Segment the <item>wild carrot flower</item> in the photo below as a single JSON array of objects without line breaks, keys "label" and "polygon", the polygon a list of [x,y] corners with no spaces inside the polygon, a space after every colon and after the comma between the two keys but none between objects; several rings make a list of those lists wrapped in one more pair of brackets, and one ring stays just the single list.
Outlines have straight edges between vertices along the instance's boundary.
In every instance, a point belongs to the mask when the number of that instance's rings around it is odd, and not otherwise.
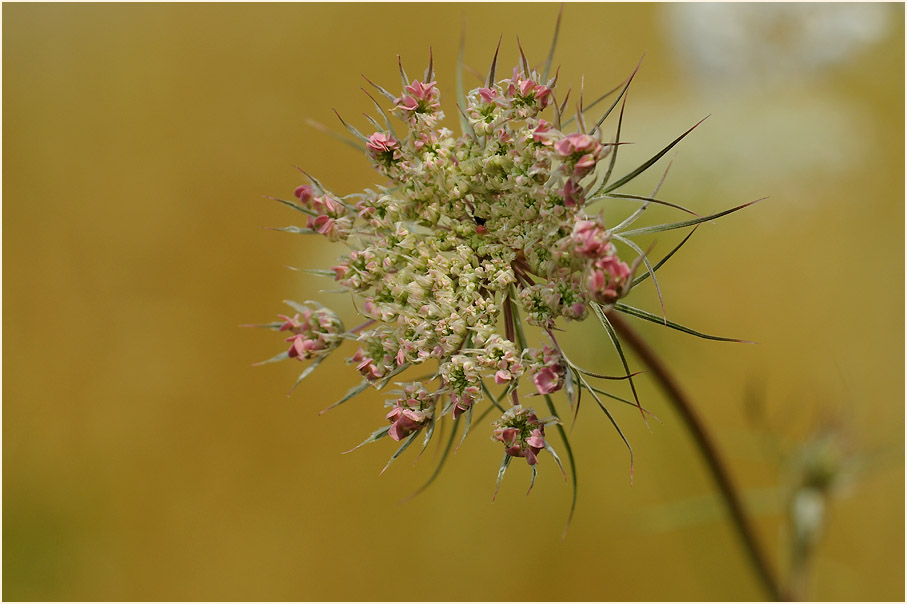
[{"label": "wild carrot flower", "polygon": [[304,308],[291,318],[285,315],[278,315],[283,321],[279,328],[280,331],[290,331],[293,335],[285,340],[292,343],[288,353],[289,358],[308,359],[328,353],[339,344],[339,335],[342,331],[342,324],[339,319],[332,311],[325,309],[318,309],[314,311]]},{"label": "wild carrot flower", "polygon": [[425,389],[421,383],[416,382],[406,385],[400,397],[394,400],[392,410],[386,415],[386,419],[390,421],[392,425],[388,432],[389,436],[394,440],[399,441],[424,427],[431,419],[435,406],[435,396]]},{"label": "wild carrot flower", "polygon": [[515,405],[508,410],[500,419],[491,424],[494,428],[493,439],[504,444],[507,455],[514,457],[524,457],[529,465],[533,466],[538,462],[537,454],[546,447],[544,425],[531,410]]},{"label": "wild carrot flower", "polygon": [[[375,130],[367,136],[347,125],[385,182],[359,193],[335,194],[313,177],[293,191],[298,202],[281,201],[306,216],[306,228],[288,227],[289,232],[321,234],[350,248],[325,274],[360,300],[357,308],[365,323],[346,332],[329,310],[305,310],[267,326],[292,333],[290,351],[279,358],[320,359],[346,338],[354,347],[347,361],[363,379],[337,405],[370,387],[380,390],[412,367],[425,377],[409,382],[384,418],[390,423],[367,438],[367,443],[387,435],[403,443],[393,460],[422,433],[427,446],[435,425],[446,417],[465,422],[464,439],[477,409],[482,418],[496,410],[502,416],[492,424],[492,438],[505,446],[499,480],[512,457],[525,457],[534,472],[544,449],[561,465],[545,434],[545,424],[556,425],[572,462],[572,455],[550,394],[563,390],[570,405],[578,409],[580,393],[586,391],[606,409],[590,379],[608,377],[575,366],[556,342],[555,329],[595,314],[614,343],[627,373],[616,378],[633,380],[606,315],[618,311],[697,334],[658,315],[623,304],[621,300],[665,262],[653,266],[631,236],[692,226],[709,219],[651,196],[615,192],[651,166],[680,140],[681,136],[640,167],[615,180],[612,176],[620,140],[606,138],[600,125],[624,96],[632,76],[614,91],[620,94],[600,120],[589,128],[581,99],[575,117],[566,117],[567,94],[558,97],[557,78],[549,78],[550,59],[541,72],[531,68],[523,54],[509,79],[495,80],[496,53],[485,85],[460,96],[466,104],[456,107],[462,134],[442,126],[441,96],[430,64],[422,80],[410,80],[400,65],[402,92],[397,96],[374,84],[387,103],[376,103],[384,122],[368,118]],[[694,216],[676,223],[629,229],[652,203],[667,205]],[[629,199],[640,206],[620,223],[605,225],[600,204]],[[543,422],[525,402],[541,395],[553,417]],[[542,329],[542,339],[531,348],[521,319]],[[391,115],[402,121],[405,131],[395,130]],[[639,403],[608,395],[643,410]]]},{"label": "wild carrot flower", "polygon": [[531,360],[530,369],[532,380],[539,394],[546,395],[559,390],[564,386],[564,381],[567,369],[567,363],[563,356],[555,349],[546,345],[540,350],[529,349],[527,353]]}]

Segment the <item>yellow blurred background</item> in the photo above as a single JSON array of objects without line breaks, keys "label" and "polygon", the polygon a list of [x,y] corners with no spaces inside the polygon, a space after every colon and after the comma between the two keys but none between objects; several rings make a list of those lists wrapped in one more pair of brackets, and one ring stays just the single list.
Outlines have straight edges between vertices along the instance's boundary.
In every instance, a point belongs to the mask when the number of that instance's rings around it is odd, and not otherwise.
[{"label": "yellow blurred background", "polygon": [[[560,541],[571,492],[548,459],[530,496],[526,465],[514,464],[494,505],[491,500],[501,450],[478,425],[429,490],[406,504],[399,502],[429,478],[438,458],[435,444],[415,464],[412,450],[377,478],[394,445],[384,441],[341,455],[384,422],[383,394],[370,392],[321,417],[317,416],[359,379],[338,353],[288,399],[285,395],[302,366],[294,362],[250,368],[283,349],[282,337],[237,325],[275,320],[283,299],[319,299],[352,316],[348,298],[317,292],[331,282],[289,271],[285,265],[325,268],[344,250],[323,241],[260,229],[294,223],[297,215],[261,196],[287,196],[300,181],[299,165],[341,195],[380,181],[362,156],[306,124],[307,117],[338,128],[331,107],[364,129],[363,111],[372,111],[360,74],[397,91],[396,53],[413,74],[423,71],[431,46],[447,114],[454,119],[454,71],[462,22],[467,30],[466,62],[484,74],[499,36],[503,38],[499,73],[507,74],[517,58],[516,35],[533,61],[544,61],[558,10],[553,4],[155,4],[7,4],[3,5],[3,595],[6,600],[743,600],[765,598],[717,501],[711,480],[676,415],[648,376],[639,376],[643,401],[662,421],[648,431],[632,408],[613,410],[636,450],[635,477],[630,485],[626,450],[601,413],[587,404],[571,434],[579,470],[579,505],[567,540]],[[833,425],[849,478],[831,500],[809,579],[807,597],[825,600],[904,600],[904,10],[902,5],[719,5],[567,4],[556,59],[563,89],[584,79],[587,100],[621,82],[646,55],[628,96],[621,167],[628,171],[708,113],[711,117],[682,143],[661,196],[705,213],[769,195],[769,200],[701,229],[660,273],[668,318],[704,331],[755,340],[758,346],[709,342],[646,324],[638,326],[680,378],[724,453],[779,575],[788,573],[783,488],[799,449],[818,428]],[[571,328],[566,345],[588,364],[614,368],[614,355],[595,322]],[[632,293],[630,303],[656,311],[658,301],[650,285]],[[665,159],[631,190],[646,195],[663,170]],[[656,258],[678,239],[657,238]]]}]

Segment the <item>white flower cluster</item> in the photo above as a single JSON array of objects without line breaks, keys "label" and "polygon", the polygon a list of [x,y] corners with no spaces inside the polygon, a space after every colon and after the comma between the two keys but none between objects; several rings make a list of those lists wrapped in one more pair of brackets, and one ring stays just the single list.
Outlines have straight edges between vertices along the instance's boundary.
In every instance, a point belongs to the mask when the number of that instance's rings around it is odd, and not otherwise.
[{"label": "white flower cluster", "polygon": [[[577,132],[565,133],[555,94],[556,78],[547,81],[524,61],[511,77],[468,92],[461,116],[464,133],[459,136],[440,125],[444,117],[431,67],[423,80],[410,81],[401,70],[404,86],[399,98],[374,85],[393,104],[388,111],[406,126],[405,136],[397,133],[384,109],[385,125],[370,119],[377,131],[367,137],[348,126],[363,142],[368,159],[389,182],[366,192],[339,197],[314,180],[295,189],[296,202],[286,202],[309,216],[304,232],[318,232],[351,248],[331,270],[337,282],[361,299],[360,312],[368,321],[342,336],[357,341],[358,348],[349,359],[365,380],[357,393],[369,385],[380,388],[408,368],[429,361],[438,363],[430,378],[409,385],[403,397],[390,402],[389,426],[372,437],[388,434],[395,440],[410,439],[448,413],[456,420],[489,395],[488,382],[504,386],[504,393],[490,402],[499,408],[507,398],[539,427],[532,435],[493,437],[507,445],[507,461],[517,450],[534,467],[538,450],[545,449],[543,423],[521,405],[517,389],[523,377],[543,396],[569,385],[568,364],[551,332],[558,319],[583,320],[593,304],[606,311],[630,291],[633,269],[621,260],[600,217],[587,215],[587,203],[595,199],[612,168],[606,160],[614,146],[603,141],[598,126],[586,133],[581,114],[576,121]],[[520,317],[548,332],[551,340],[535,350],[526,344]],[[550,122],[540,115],[550,108]]]}]

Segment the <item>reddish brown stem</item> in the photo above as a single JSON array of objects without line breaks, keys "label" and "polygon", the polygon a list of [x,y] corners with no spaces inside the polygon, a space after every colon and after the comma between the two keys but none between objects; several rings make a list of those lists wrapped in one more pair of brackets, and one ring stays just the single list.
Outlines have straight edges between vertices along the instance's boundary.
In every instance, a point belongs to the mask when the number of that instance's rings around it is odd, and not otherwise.
[{"label": "reddish brown stem", "polygon": [[370,319],[365,322],[350,330],[350,333],[357,333],[362,330],[378,322],[374,319]]},{"label": "reddish brown stem", "polygon": [[665,393],[672,402],[692,437],[710,472],[726,504],[735,528],[744,546],[750,561],[772,600],[781,601],[786,599],[770,565],[759,543],[754,529],[744,510],[741,499],[726,467],[715,445],[691,403],[667,368],[654,351],[624,319],[615,311],[609,311],[606,317],[620,336],[622,341],[631,347],[657,380]]},{"label": "reddish brown stem", "polygon": [[517,258],[511,265],[516,280],[526,286],[532,286],[534,283],[533,279],[530,277],[531,271],[527,264],[523,261]]}]

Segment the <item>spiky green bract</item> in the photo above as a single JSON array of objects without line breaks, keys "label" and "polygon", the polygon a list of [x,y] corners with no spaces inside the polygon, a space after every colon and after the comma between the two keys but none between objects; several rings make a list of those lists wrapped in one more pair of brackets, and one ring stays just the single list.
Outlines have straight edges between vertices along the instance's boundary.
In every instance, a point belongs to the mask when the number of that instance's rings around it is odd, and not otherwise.
[{"label": "spiky green bract", "polygon": [[698,122],[688,130],[678,137],[654,156],[626,175],[615,182],[605,187],[601,192],[606,194],[619,188],[630,182],[644,172],[675,146],[684,138],[703,122],[708,116]]},{"label": "spiky green bract", "polygon": [[764,200],[765,198],[761,198],[754,201],[750,202],[719,212],[706,216],[695,219],[673,223],[649,226],[622,232],[620,234],[624,237],[630,237],[647,234],[672,230],[700,224],[738,211]]},{"label": "spiky green bract", "polygon": [[505,474],[513,458],[509,455],[505,454],[498,472],[495,487],[494,493],[492,498],[493,502],[495,500]]},{"label": "spiky green bract", "polygon": [[327,135],[352,148],[361,154],[366,152],[365,146],[355,140],[331,130],[319,122],[307,118],[306,122],[309,126]]},{"label": "spiky green bract", "polygon": [[[652,268],[651,273],[653,274],[667,262],[691,237],[698,227],[700,225],[696,225],[684,238],[681,242],[677,245],[657,263]],[[637,286],[648,278],[650,273],[647,270],[647,272],[635,278],[632,283],[632,288]]]},{"label": "spiky green bract", "polygon": [[319,415],[323,414],[332,409],[350,400],[357,395],[365,391],[369,385],[369,381],[364,381],[349,390],[342,398],[328,407],[320,411]]},{"label": "spiky green bract", "polygon": [[419,432],[415,432],[408,437],[392,456],[384,467],[379,474],[379,475],[384,473],[395,459],[399,457],[415,440],[419,436]]},{"label": "spiky green bract", "polygon": [[428,488],[439,475],[453,446],[456,436],[456,430],[459,420],[454,420],[450,435],[436,467],[433,473],[426,482],[426,483],[410,495],[400,502],[403,503],[415,497]]},{"label": "spiky green bract", "polygon": [[[575,511],[578,498],[578,481],[575,461],[572,449],[566,431],[560,423],[555,426],[563,443],[568,459],[570,466],[570,470],[572,490],[572,499],[567,521],[561,539],[565,538],[572,521]],[[550,413],[557,417],[557,412],[551,396],[546,394],[544,397]],[[563,472],[563,467],[553,450],[550,451],[557,461],[560,468]]]},{"label": "spiky green bract", "polygon": [[367,438],[358,445],[348,450],[343,453],[348,453],[353,451],[369,443],[374,442],[382,438],[388,434],[390,426],[386,426],[374,432]]},{"label": "spiky green bract", "polygon": [[710,340],[743,343],[752,343],[745,340],[708,335],[694,330],[674,322],[663,319],[646,311],[621,303],[616,303],[614,310],[655,323],[662,324],[670,328],[701,338]]}]

